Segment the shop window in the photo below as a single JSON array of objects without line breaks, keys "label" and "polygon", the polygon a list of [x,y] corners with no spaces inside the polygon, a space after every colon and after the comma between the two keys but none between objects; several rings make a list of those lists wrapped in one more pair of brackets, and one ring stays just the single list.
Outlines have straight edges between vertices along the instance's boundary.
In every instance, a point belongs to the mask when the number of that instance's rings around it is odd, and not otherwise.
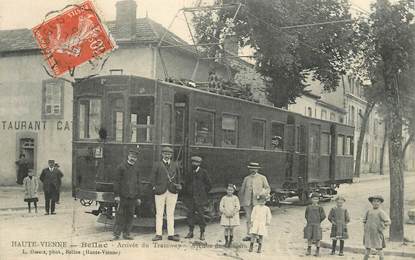
[{"label": "shop window", "polygon": [[274,121],[271,126],[271,149],[276,151],[280,151],[283,150],[284,146],[284,124],[280,123],[275,123]]},{"label": "shop window", "polygon": [[62,80],[50,79],[52,80],[44,80],[42,84],[42,118],[47,119],[63,119],[63,90],[64,84]]},{"label": "shop window", "polygon": [[214,143],[214,113],[209,111],[197,110],[195,114],[195,144],[200,145],[211,145],[211,147]]},{"label": "shop window", "polygon": [[321,138],[321,154],[324,155],[330,155],[331,153],[331,137],[329,133],[322,133]]},{"label": "shop window", "polygon": [[101,99],[82,99],[79,104],[79,118],[78,116],[79,138],[82,139],[99,139],[99,131],[101,127]]},{"label": "shop window", "polygon": [[143,96],[141,97],[130,97],[130,116],[131,138],[131,142],[136,143],[147,143],[152,142],[153,137],[154,119],[154,97]]},{"label": "shop window", "polygon": [[223,115],[222,120],[222,146],[235,147],[237,146],[237,142],[238,134],[237,136],[238,128],[238,119],[236,116],[228,115]]},{"label": "shop window", "polygon": [[344,155],[344,141],[345,137],[343,135],[339,135],[337,138],[337,155]]},{"label": "shop window", "polygon": [[260,148],[264,149],[265,147],[265,121],[261,120],[256,120],[255,118],[252,122],[252,146],[256,148]]}]

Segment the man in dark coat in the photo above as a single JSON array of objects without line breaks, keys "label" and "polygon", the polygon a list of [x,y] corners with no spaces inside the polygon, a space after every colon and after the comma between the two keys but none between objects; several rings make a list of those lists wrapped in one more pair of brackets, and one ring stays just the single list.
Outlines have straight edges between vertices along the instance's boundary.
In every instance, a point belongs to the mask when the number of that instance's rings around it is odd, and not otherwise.
[{"label": "man in dark coat", "polygon": [[193,238],[194,234],[193,232],[195,224],[198,224],[200,228],[200,240],[205,240],[204,234],[205,230],[206,224],[204,216],[204,208],[208,203],[208,193],[211,188],[211,183],[209,179],[208,174],[206,170],[200,167],[202,160],[202,158],[198,156],[191,156],[192,168],[186,177],[185,184],[185,203],[188,209],[188,214],[187,218],[189,227],[189,232],[185,238]]},{"label": "man in dark coat", "polygon": [[114,240],[118,240],[123,231],[123,238],[129,240],[133,239],[130,234],[132,226],[136,205],[138,205],[142,202],[139,198],[139,173],[136,164],[138,153],[138,149],[131,149],[128,154],[127,160],[121,163],[117,168],[114,181],[114,200],[119,203],[115,218],[114,231],[113,229]]},{"label": "man in dark coat", "polygon": [[164,210],[166,209],[168,240],[176,241],[180,240],[178,235],[174,234],[174,212],[178,196],[178,192],[182,189],[180,169],[179,165],[172,160],[173,150],[170,146],[164,146],[162,149],[162,160],[154,163],[151,181],[155,195],[156,217],[156,236],[151,240],[155,241],[162,240],[162,230]]},{"label": "man in dark coat", "polygon": [[19,160],[14,163],[17,165],[17,176],[16,183],[22,185],[23,183],[24,178],[28,176],[29,167],[29,163],[27,159],[25,158],[25,154],[21,153],[19,157]]},{"label": "man in dark coat", "polygon": [[63,176],[61,171],[55,167],[55,160],[48,160],[49,167],[42,170],[40,177],[41,182],[42,180],[45,199],[45,208],[46,212],[45,215],[49,215],[49,211],[53,216],[55,213],[55,204],[59,197],[59,191],[61,180]]}]

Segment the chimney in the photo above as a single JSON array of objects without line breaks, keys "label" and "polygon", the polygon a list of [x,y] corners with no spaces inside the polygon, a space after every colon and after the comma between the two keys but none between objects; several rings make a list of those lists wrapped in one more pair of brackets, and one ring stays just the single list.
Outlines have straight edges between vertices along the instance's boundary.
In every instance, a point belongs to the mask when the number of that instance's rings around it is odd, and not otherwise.
[{"label": "chimney", "polygon": [[123,0],[116,3],[116,24],[117,36],[118,40],[134,40],[136,36],[136,21],[137,5],[134,0]]},{"label": "chimney", "polygon": [[224,50],[226,51],[225,56],[230,54],[233,55],[238,56],[238,49],[239,49],[237,37],[234,35],[226,35],[224,41]]}]

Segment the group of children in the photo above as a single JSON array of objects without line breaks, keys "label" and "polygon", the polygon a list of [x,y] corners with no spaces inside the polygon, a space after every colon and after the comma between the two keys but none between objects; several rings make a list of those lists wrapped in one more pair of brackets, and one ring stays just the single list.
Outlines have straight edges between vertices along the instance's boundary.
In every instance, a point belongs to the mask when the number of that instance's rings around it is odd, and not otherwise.
[{"label": "group of children", "polygon": [[[229,184],[227,188],[227,194],[221,199],[220,204],[221,219],[220,223],[225,229],[225,247],[229,248],[231,246],[233,239],[233,230],[235,227],[240,225],[239,217],[239,213],[240,207],[239,199],[234,193],[236,189],[235,185]],[[251,223],[250,232],[251,238],[249,250],[251,252],[253,251],[254,243],[258,243],[257,253],[261,252],[263,237],[267,235],[267,226],[270,225],[271,220],[272,216],[271,213],[270,208],[265,205],[267,200],[269,199],[269,195],[261,195],[257,197],[258,201],[258,204],[254,206],[251,215]]]},{"label": "group of children", "polygon": [[[382,250],[385,246],[385,241],[383,233],[386,226],[390,224],[390,220],[386,213],[380,209],[380,205],[384,200],[381,195],[372,196],[368,199],[372,206],[366,213],[363,221],[364,225],[364,236],[363,240],[366,251],[364,259],[368,259],[371,248],[377,249],[380,260],[384,259]],[[307,241],[308,245],[306,255],[311,255],[311,247],[314,242],[316,246],[315,256],[319,256],[320,244],[322,237],[322,233],[321,222],[326,219],[326,215],[323,207],[319,205],[319,194],[312,193],[311,196],[311,205],[307,206],[305,211],[306,225],[304,229],[304,237]],[[336,206],[331,209],[327,218],[332,225],[330,236],[332,240],[332,248],[331,255],[335,254],[338,239],[340,241],[339,256],[343,256],[344,245],[345,241],[349,237],[348,232],[347,225],[350,221],[350,215],[348,211],[344,206],[346,200],[342,195],[335,198]],[[233,240],[233,229],[240,224],[239,217],[240,206],[238,197],[234,193],[236,189],[235,185],[229,184],[227,188],[227,194],[221,199],[220,204],[221,219],[220,223],[225,229],[225,247],[229,248]],[[258,197],[259,201],[258,205],[254,206],[251,216],[251,226],[250,230],[251,238],[249,252],[253,252],[253,247],[256,241],[258,245],[257,252],[260,254],[264,235],[267,235],[267,226],[270,225],[272,215],[270,209],[265,204],[268,198],[265,194]]]},{"label": "group of children", "polygon": [[[372,204],[372,208],[367,211],[363,220],[364,226],[364,234],[363,241],[366,249],[364,259],[367,260],[372,248],[377,250],[380,260],[384,259],[383,253],[382,249],[386,246],[383,232],[390,223],[390,219],[384,211],[380,209],[380,204],[384,202],[384,199],[379,195],[368,197],[369,202]],[[311,197],[312,204],[307,207],[305,213],[307,224],[304,230],[304,238],[307,239],[308,245],[306,255],[311,255],[311,247],[314,241],[316,247],[315,256],[319,256],[320,242],[322,235],[321,223],[326,217],[324,210],[319,204],[319,194],[312,194]],[[339,256],[343,256],[344,240],[349,237],[348,232],[347,225],[350,221],[350,216],[348,210],[342,207],[346,200],[343,196],[338,196],[335,200],[337,205],[331,209],[327,219],[332,223],[330,237],[332,240],[332,249],[331,254],[334,255],[336,250],[337,241],[340,240]]]}]

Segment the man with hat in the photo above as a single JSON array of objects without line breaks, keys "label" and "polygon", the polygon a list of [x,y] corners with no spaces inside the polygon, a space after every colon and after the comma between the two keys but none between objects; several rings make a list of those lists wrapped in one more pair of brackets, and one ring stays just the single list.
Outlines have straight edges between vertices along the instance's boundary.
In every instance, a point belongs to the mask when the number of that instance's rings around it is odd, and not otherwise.
[{"label": "man with hat", "polygon": [[239,194],[240,202],[241,205],[244,209],[246,213],[247,227],[247,236],[242,241],[250,241],[249,231],[251,226],[251,215],[253,207],[259,203],[257,198],[261,195],[265,195],[270,193],[270,187],[268,183],[267,178],[263,175],[259,173],[260,165],[256,162],[250,162],[247,167],[250,174],[244,178]]},{"label": "man with hat", "polygon": [[194,234],[193,232],[195,224],[198,224],[200,228],[200,240],[205,240],[204,234],[205,230],[206,224],[204,216],[204,208],[208,203],[208,193],[211,188],[211,183],[209,179],[208,174],[206,170],[200,167],[202,160],[201,156],[192,156],[191,159],[192,168],[191,169],[186,176],[185,185],[185,203],[187,207],[188,211],[187,219],[189,228],[189,232],[185,238],[193,238]]},{"label": "man with hat", "polygon": [[57,200],[58,202],[59,196],[59,192],[60,188],[61,180],[63,176],[62,172],[57,168],[55,166],[55,160],[48,160],[48,167],[42,170],[41,174],[39,179],[42,180],[45,199],[45,205],[46,215],[52,214],[52,215],[56,214],[55,211],[55,204]]},{"label": "man with hat", "polygon": [[180,170],[179,165],[172,160],[173,150],[171,146],[163,146],[161,153],[162,155],[162,160],[154,163],[151,181],[155,195],[156,217],[156,236],[151,240],[156,241],[162,240],[162,231],[164,210],[166,209],[167,220],[168,240],[176,241],[180,240],[178,236],[174,234],[174,213],[179,191],[182,189]]},{"label": "man with hat", "polygon": [[116,214],[113,234],[115,240],[119,239],[122,231],[123,234],[123,238],[129,240],[133,239],[130,234],[132,226],[136,205],[142,204],[139,198],[139,173],[136,162],[138,158],[138,147],[129,150],[128,152],[127,159],[117,167],[114,182],[114,199],[118,204],[118,208]]}]

